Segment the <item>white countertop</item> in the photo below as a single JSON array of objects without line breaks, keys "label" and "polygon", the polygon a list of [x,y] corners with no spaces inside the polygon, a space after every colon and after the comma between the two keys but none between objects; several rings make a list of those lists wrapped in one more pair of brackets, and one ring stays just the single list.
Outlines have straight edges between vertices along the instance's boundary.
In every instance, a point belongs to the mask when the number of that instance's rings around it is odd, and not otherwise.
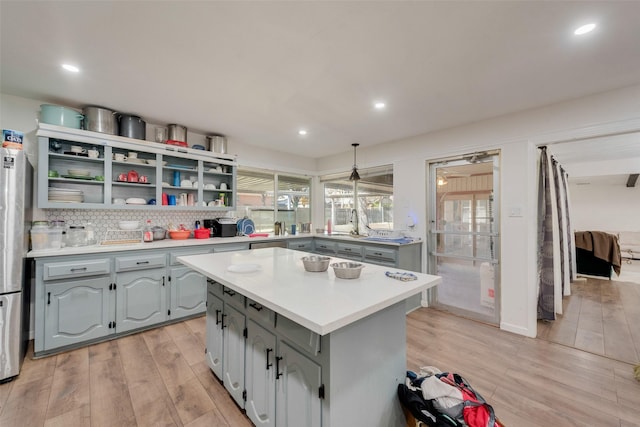
[{"label": "white countertop", "polygon": [[332,234],[299,233],[295,235],[280,235],[278,236],[271,234],[267,237],[249,237],[245,236],[229,237],[219,237],[204,239],[198,239],[192,238],[181,240],[165,239],[146,243],[122,244],[81,246],[79,247],[67,247],[58,249],[48,250],[28,251],[27,258],[34,258],[58,256],[118,252],[123,251],[156,249],[190,247],[194,246],[224,244],[235,243],[251,243],[304,238],[320,237],[343,241],[368,243],[381,245],[400,246],[410,244],[423,243],[419,240],[409,243],[401,243],[378,241],[371,241],[361,238],[355,238],[348,235]]},{"label": "white countertop", "polygon": [[[406,271],[367,263],[358,279],[337,279],[331,267],[325,272],[307,272],[304,268],[301,258],[310,254],[303,252],[280,248],[267,248],[247,251],[216,253],[178,257],[178,261],[280,314],[321,335],[327,334],[440,283],[441,277],[413,272],[419,280],[404,282],[384,276],[386,271]],[[230,265],[246,266],[252,264],[259,266],[256,271],[240,273],[227,271]],[[331,262],[350,261],[332,256]]]}]

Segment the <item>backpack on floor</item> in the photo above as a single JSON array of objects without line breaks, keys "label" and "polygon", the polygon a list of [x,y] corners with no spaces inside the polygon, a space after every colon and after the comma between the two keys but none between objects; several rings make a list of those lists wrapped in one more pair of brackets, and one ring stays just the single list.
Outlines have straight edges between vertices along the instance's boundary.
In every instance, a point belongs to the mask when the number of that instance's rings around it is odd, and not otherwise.
[{"label": "backpack on floor", "polygon": [[434,408],[433,403],[429,400],[425,400],[419,390],[413,391],[404,384],[398,384],[397,393],[402,406],[410,412],[414,418],[429,427],[462,427],[463,425],[452,418]]},{"label": "backpack on floor", "polygon": [[464,378],[457,374],[445,373],[435,375],[442,381],[460,390],[463,396],[463,406],[462,410],[465,423],[470,427],[500,427],[501,423],[497,421],[493,409],[479,393],[474,390]]}]

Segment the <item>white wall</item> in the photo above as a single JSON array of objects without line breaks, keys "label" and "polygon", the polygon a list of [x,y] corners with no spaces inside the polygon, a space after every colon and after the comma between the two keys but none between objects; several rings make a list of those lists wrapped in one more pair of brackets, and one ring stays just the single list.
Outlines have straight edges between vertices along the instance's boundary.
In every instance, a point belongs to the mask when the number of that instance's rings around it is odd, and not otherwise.
[{"label": "white wall", "polygon": [[[529,111],[518,113],[442,131],[358,149],[358,164],[361,168],[394,163],[394,218],[402,221],[410,214],[416,214],[419,221],[412,234],[426,239],[426,212],[427,200],[426,165],[429,160],[487,149],[501,149],[501,273],[501,328],[528,336],[536,336],[536,170],[537,152],[534,141],[553,141],[556,133],[583,135],[586,129],[597,129],[599,125],[640,117],[640,85],[634,86]],[[238,154],[240,164],[270,167],[287,171],[315,170],[319,173],[350,170],[352,158],[348,148],[341,154],[314,160],[253,147],[233,140],[229,151]],[[35,128],[34,113],[38,111],[40,103],[4,95],[0,100],[0,126],[28,132]],[[312,222],[319,225],[323,217],[321,203],[315,203]],[[514,207],[521,208],[523,217],[510,217],[506,214]],[[314,195],[322,194],[316,188]]]},{"label": "white wall", "polygon": [[[394,218],[405,218],[412,209],[420,211],[420,222],[415,231],[416,235],[426,239],[426,164],[429,160],[488,149],[501,149],[501,204],[500,208],[501,226],[501,328],[528,336],[536,335],[537,274],[536,255],[536,173],[537,151],[535,141],[553,142],[556,134],[574,134],[580,136],[597,128],[601,125],[640,117],[640,85],[514,114],[446,130],[382,144],[369,148],[361,147],[358,152],[358,164],[361,168],[394,162]],[[319,172],[350,169],[350,157],[343,154],[318,159]],[[515,207],[520,208],[523,213],[523,217],[509,217],[508,212]]]},{"label": "white wall", "polygon": [[586,181],[581,179],[571,180],[569,186],[571,205],[571,221],[575,230],[624,231],[640,231],[640,183],[633,187],[626,187],[626,182],[628,175],[618,175],[607,179],[592,179],[588,185],[578,185],[578,183]]}]

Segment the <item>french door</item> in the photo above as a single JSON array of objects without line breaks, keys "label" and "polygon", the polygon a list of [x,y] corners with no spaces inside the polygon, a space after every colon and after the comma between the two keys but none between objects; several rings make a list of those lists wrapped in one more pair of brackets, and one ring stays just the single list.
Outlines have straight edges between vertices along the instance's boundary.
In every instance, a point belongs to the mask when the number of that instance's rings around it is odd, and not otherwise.
[{"label": "french door", "polygon": [[499,153],[472,154],[458,159],[431,163],[429,167],[429,224],[428,239],[429,273],[442,276],[442,283],[431,291],[429,297],[430,305],[461,315],[494,324],[499,324],[499,208]]}]

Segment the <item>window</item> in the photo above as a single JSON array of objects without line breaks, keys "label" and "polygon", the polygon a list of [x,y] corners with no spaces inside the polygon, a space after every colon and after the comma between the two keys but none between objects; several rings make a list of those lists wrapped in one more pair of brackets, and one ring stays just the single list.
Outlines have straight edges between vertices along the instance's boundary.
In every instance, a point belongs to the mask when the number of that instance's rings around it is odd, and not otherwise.
[{"label": "window", "polygon": [[238,196],[237,201],[237,215],[246,216],[252,219],[258,232],[274,232],[274,221],[283,222],[289,231],[290,225],[295,224],[310,222],[310,196],[311,178],[306,176],[298,176],[286,174],[280,174],[267,171],[239,168],[237,175]]},{"label": "window", "polygon": [[[368,228],[379,230],[393,230],[393,165],[387,165],[378,167],[362,169],[358,169],[361,179],[357,181],[349,181],[350,172],[320,177],[324,187],[325,208],[324,213],[325,225],[331,219],[332,231],[337,232],[367,234]],[[357,203],[355,203],[354,194],[357,194]]]}]

